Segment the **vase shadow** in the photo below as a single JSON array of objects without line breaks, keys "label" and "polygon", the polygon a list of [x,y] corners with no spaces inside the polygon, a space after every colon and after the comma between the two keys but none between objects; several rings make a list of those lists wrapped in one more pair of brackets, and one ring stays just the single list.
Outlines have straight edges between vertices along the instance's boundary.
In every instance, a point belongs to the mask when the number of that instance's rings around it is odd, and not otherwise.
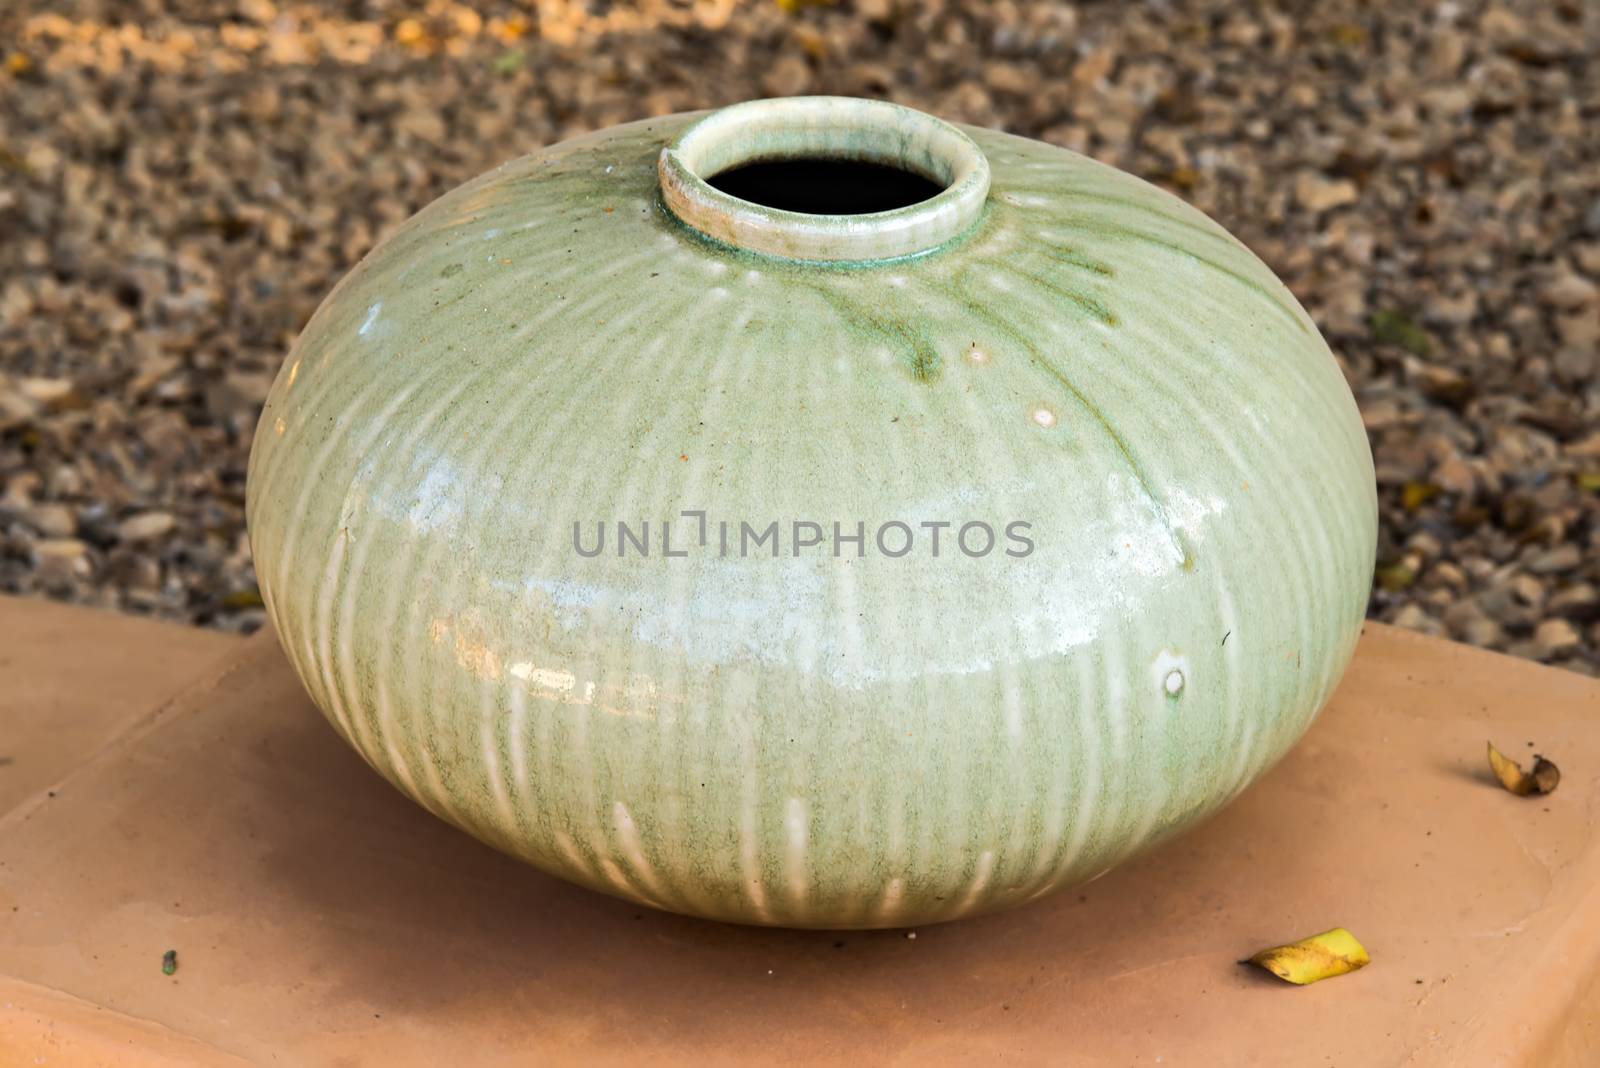
[{"label": "vase shadow", "polygon": [[257,774],[242,777],[252,795],[238,800],[254,809],[275,808],[271,822],[257,825],[260,868],[253,874],[294,903],[293,912],[324,920],[307,937],[331,996],[388,1016],[496,1012],[533,1004],[546,1025],[563,1018],[604,1044],[625,1042],[640,1016],[665,1021],[681,1042],[726,1041],[732,1007],[762,1014],[770,1027],[862,985],[931,998],[949,969],[983,969],[1002,956],[1031,971],[1062,966],[1060,954],[1037,937],[1043,927],[1057,946],[1075,944],[1089,893],[1112,893],[1113,875],[1082,892],[1068,891],[1013,911],[910,930],[802,930],[734,925],[676,915],[615,899],[562,881],[497,852],[427,813],[381,780],[303,700],[276,717],[253,746]]}]

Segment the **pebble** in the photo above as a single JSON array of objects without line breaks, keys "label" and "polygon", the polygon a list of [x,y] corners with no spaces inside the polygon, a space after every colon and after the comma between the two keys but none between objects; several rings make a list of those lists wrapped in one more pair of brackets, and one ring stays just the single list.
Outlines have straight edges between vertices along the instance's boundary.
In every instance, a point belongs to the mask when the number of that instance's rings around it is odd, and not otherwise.
[{"label": "pebble", "polygon": [[1430,635],[1442,636],[1446,633],[1442,623],[1430,615],[1416,602],[1405,605],[1392,621],[1398,625]]},{"label": "pebble", "polygon": [[1310,172],[1302,172],[1296,179],[1295,190],[1296,200],[1301,207],[1313,213],[1321,213],[1356,202],[1359,198],[1359,190],[1353,182],[1346,180],[1329,180]]},{"label": "pebble", "polygon": [[1558,309],[1569,310],[1591,307],[1600,297],[1600,288],[1591,281],[1571,271],[1565,271],[1541,289],[1540,295],[1543,302]]},{"label": "pebble", "polygon": [[1503,641],[1504,631],[1500,624],[1490,617],[1475,602],[1463,601],[1450,606],[1445,615],[1445,621],[1449,626],[1452,637],[1478,646],[1493,646]]},{"label": "pebble", "polygon": [[1542,583],[1531,575],[1524,574],[1512,577],[1508,584],[1515,595],[1525,604],[1536,607],[1543,602],[1545,594],[1545,589]]},{"label": "pebble", "polygon": [[1547,609],[1551,614],[1569,617],[1581,617],[1600,616],[1600,593],[1594,584],[1585,582],[1559,590],[1550,597],[1547,603]]},{"label": "pebble", "polygon": [[117,536],[120,541],[136,543],[160,539],[172,531],[176,525],[176,520],[173,515],[163,512],[152,512],[131,516],[117,525]]},{"label": "pebble", "polygon": [[1568,543],[1535,554],[1526,561],[1526,568],[1534,574],[1547,574],[1572,570],[1578,566],[1582,559],[1582,552],[1576,544]]},{"label": "pebble", "polygon": [[1534,635],[1534,643],[1539,651],[1537,655],[1541,660],[1568,653],[1577,648],[1583,640],[1580,632],[1566,619],[1558,617],[1544,620],[1537,625]]},{"label": "pebble", "polygon": [[79,540],[67,538],[48,538],[35,541],[31,548],[33,562],[42,580],[48,583],[86,577],[92,572],[92,566],[87,545]]},{"label": "pebble", "polygon": [[57,539],[70,538],[77,530],[76,516],[70,507],[60,504],[43,504],[31,508],[26,511],[27,522],[35,528],[44,537]]}]

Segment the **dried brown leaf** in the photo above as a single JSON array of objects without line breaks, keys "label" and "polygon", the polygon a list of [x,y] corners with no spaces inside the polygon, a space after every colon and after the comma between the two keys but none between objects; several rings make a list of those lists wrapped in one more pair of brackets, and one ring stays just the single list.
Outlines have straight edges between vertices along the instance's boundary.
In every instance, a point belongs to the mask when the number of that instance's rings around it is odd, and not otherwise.
[{"label": "dried brown leaf", "polygon": [[1350,931],[1340,926],[1299,941],[1262,950],[1243,962],[1259,966],[1287,982],[1297,985],[1305,985],[1360,969],[1370,963],[1370,954]]},{"label": "dried brown leaf", "polygon": [[1489,765],[1497,780],[1508,791],[1519,796],[1535,796],[1549,794],[1555,790],[1560,780],[1560,772],[1556,764],[1535,753],[1535,762],[1531,771],[1525,771],[1520,764],[1503,754],[1490,742],[1487,746]]}]

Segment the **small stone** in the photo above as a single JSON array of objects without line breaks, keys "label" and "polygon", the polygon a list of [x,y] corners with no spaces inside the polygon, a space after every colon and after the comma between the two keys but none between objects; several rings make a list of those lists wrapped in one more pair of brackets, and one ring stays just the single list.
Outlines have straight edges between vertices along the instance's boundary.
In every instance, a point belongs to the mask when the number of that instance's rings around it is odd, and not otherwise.
[{"label": "small stone", "polygon": [[1081,59],[1074,68],[1071,76],[1073,81],[1084,87],[1092,87],[1101,83],[1110,73],[1116,62],[1117,56],[1116,50],[1111,47],[1100,47],[1090,52]]},{"label": "small stone", "polygon": [[1432,364],[1419,364],[1412,375],[1425,394],[1432,398],[1452,403],[1463,401],[1472,393],[1472,385],[1467,377],[1450,368]]},{"label": "small stone", "polygon": [[1356,202],[1359,198],[1359,191],[1355,183],[1347,179],[1329,180],[1314,172],[1302,171],[1297,177],[1295,185],[1295,197],[1300,206],[1314,213],[1321,213]]},{"label": "small stone", "polygon": [[83,541],[69,538],[39,540],[33,544],[31,553],[34,565],[42,579],[48,582],[85,578],[92,573],[92,565],[88,553],[88,547]]},{"label": "small stone", "polygon": [[1482,648],[1492,648],[1501,644],[1504,638],[1503,628],[1492,619],[1486,616],[1481,616],[1467,622],[1458,632],[1460,639],[1474,646]]},{"label": "small stone", "polygon": [[1468,289],[1450,297],[1437,294],[1429,298],[1423,306],[1422,317],[1427,321],[1434,324],[1458,326],[1468,324],[1476,317],[1479,307],[1478,295]]},{"label": "small stone", "polygon": [[1443,619],[1453,636],[1474,646],[1489,647],[1496,645],[1503,640],[1503,628],[1485,613],[1482,607],[1474,601],[1458,601],[1444,610]]},{"label": "small stone", "polygon": [[1558,314],[1556,318],[1557,332],[1563,344],[1573,349],[1592,350],[1596,345],[1600,345],[1600,315],[1590,311],[1580,311],[1569,314]]},{"label": "small stone", "polygon": [[69,538],[77,532],[77,522],[75,514],[71,508],[58,504],[41,504],[30,509],[26,514],[27,521],[45,537],[56,539]]},{"label": "small stone", "polygon": [[1032,91],[1036,84],[1036,73],[1019,64],[1010,64],[994,63],[989,66],[985,75],[986,84],[996,91],[1020,94]]},{"label": "small stone", "polygon": [[1448,561],[1442,561],[1430,568],[1429,575],[1431,580],[1450,587],[1454,590],[1459,591],[1466,589],[1468,582],[1467,576],[1463,570],[1455,564]]},{"label": "small stone", "polygon": [[1552,367],[1557,377],[1566,382],[1573,383],[1587,382],[1593,378],[1600,369],[1600,350],[1592,346],[1567,346],[1558,350],[1552,362]]},{"label": "small stone", "polygon": [[38,416],[40,405],[20,390],[9,388],[4,381],[0,379],[0,430],[23,426],[33,421]]},{"label": "small stone", "polygon": [[1392,620],[1395,625],[1434,636],[1443,636],[1445,632],[1442,623],[1430,616],[1417,603],[1411,603],[1402,607]]},{"label": "small stone", "polygon": [[1528,605],[1537,607],[1544,599],[1544,586],[1536,579],[1530,575],[1523,575],[1515,576],[1510,583],[1510,587],[1519,600]]},{"label": "small stone", "polygon": [[1478,600],[1484,611],[1501,625],[1520,626],[1530,622],[1533,614],[1527,605],[1514,593],[1509,584],[1500,584],[1491,587],[1478,595]]},{"label": "small stone", "polygon": [[1423,105],[1435,116],[1448,119],[1465,114],[1471,109],[1474,99],[1473,93],[1467,87],[1460,85],[1447,85],[1426,91],[1421,97]]},{"label": "small stone", "polygon": [[1539,659],[1545,659],[1562,655],[1576,649],[1582,641],[1581,633],[1566,619],[1558,617],[1544,620],[1536,627],[1533,641],[1540,651]]},{"label": "small stone", "polygon": [[1588,307],[1600,299],[1600,287],[1577,273],[1567,271],[1558,275],[1539,290],[1540,297],[1547,304],[1565,310]]},{"label": "small stone", "polygon": [[1459,457],[1448,457],[1434,468],[1433,477],[1436,483],[1445,491],[1464,497],[1470,497],[1475,494],[1478,486],[1477,476],[1470,464]]},{"label": "small stone", "polygon": [[1425,531],[1421,531],[1409,538],[1408,547],[1423,561],[1431,561],[1437,559],[1442,551],[1442,547],[1438,539]]},{"label": "small stone", "polygon": [[1438,80],[1454,79],[1459,71],[1468,51],[1468,41],[1466,35],[1454,30],[1442,28],[1434,31],[1428,62],[1429,73]]},{"label": "small stone", "polygon": [[1360,231],[1350,233],[1345,242],[1343,251],[1346,259],[1355,266],[1369,266],[1373,259],[1376,243],[1374,236],[1370,232]]},{"label": "small stone", "polygon": [[19,385],[20,392],[41,407],[59,409],[82,406],[83,398],[77,391],[72,380],[64,378],[31,377],[22,379]]},{"label": "small stone", "polygon": [[812,75],[811,66],[802,56],[792,53],[783,56],[773,63],[763,79],[763,85],[767,91],[775,96],[789,96],[801,94],[810,87]]},{"label": "small stone", "polygon": [[1499,6],[1490,6],[1479,19],[1479,27],[1484,36],[1491,41],[1502,44],[1520,39],[1525,34],[1525,25],[1522,19],[1511,11]]},{"label": "small stone", "polygon": [[1584,459],[1600,459],[1600,429],[1578,441],[1567,445],[1563,451],[1569,456]]},{"label": "small stone", "polygon": [[245,406],[258,406],[264,403],[275,380],[275,375],[267,372],[231,372],[224,377],[224,387],[220,394],[221,399],[230,404]]},{"label": "small stone", "polygon": [[33,506],[34,496],[43,481],[36,471],[24,471],[7,478],[4,494],[0,496],[0,502],[19,510],[26,510]]},{"label": "small stone", "polygon": [[448,128],[444,120],[438,111],[424,104],[419,100],[395,119],[395,130],[430,144],[437,144],[445,138]]},{"label": "small stone", "polygon": [[1569,617],[1586,617],[1597,614],[1595,609],[1600,608],[1600,593],[1593,584],[1586,583],[1579,584],[1559,590],[1549,598],[1546,608],[1549,613]]},{"label": "small stone", "polygon": [[120,541],[133,543],[144,542],[162,538],[173,530],[177,520],[168,512],[150,512],[136,515],[122,521],[117,528],[117,536]]},{"label": "small stone", "polygon": [[1526,561],[1526,566],[1529,571],[1538,574],[1548,574],[1568,571],[1578,566],[1582,557],[1581,551],[1578,546],[1569,542],[1536,554]]}]

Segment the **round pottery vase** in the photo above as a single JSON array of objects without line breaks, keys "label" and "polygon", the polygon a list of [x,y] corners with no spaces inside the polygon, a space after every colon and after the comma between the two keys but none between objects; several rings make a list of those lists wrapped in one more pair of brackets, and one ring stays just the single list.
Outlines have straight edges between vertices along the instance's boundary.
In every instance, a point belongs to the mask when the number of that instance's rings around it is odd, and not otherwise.
[{"label": "round pottery vase", "polygon": [[[570,140],[504,165],[433,202],[370,253],[325,300],[289,355],[266,404],[251,456],[247,513],[261,592],[285,650],[317,706],[371,767],[433,814],[548,873],[650,906],[721,920],[802,927],[885,927],[940,921],[1022,903],[1088,879],[1220,809],[1287,751],[1330,696],[1356,646],[1373,571],[1377,510],[1371,453],[1350,390],[1308,315],[1259,260],[1214,222],[1158,188],[1069,151],[870,100],[799,97],[644,121]],[[794,196],[848,204],[892,173],[937,190],[926,199],[856,215],[789,210],[725,192],[718,177],[765,169]]]}]

